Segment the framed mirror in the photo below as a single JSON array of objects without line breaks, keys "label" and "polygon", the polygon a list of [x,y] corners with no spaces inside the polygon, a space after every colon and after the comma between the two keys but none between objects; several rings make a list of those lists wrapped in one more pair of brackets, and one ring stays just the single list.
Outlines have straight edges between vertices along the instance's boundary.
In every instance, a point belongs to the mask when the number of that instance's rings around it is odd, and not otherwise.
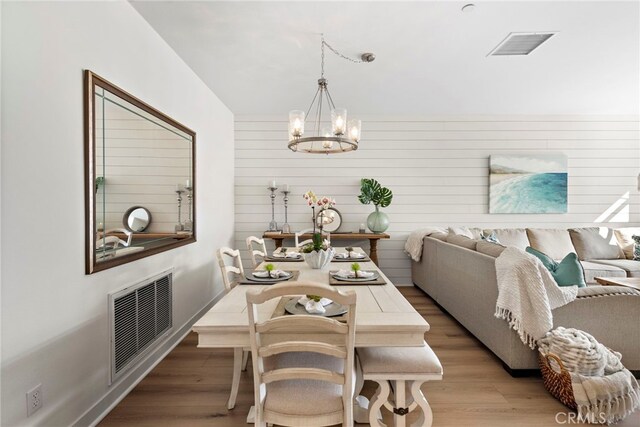
[{"label": "framed mirror", "polygon": [[325,209],[321,210],[316,214],[316,226],[323,226],[324,231],[332,233],[338,231],[342,223],[342,217],[339,211],[335,207]]},{"label": "framed mirror", "polygon": [[123,223],[125,227],[130,231],[135,232],[144,232],[149,226],[151,222],[151,214],[149,210],[144,207],[140,206],[134,206],[126,211],[123,218]]},{"label": "framed mirror", "polygon": [[191,243],[196,241],[195,209],[196,205],[195,164],[195,132],[86,69],[84,80],[85,152],[86,274],[93,273]]}]

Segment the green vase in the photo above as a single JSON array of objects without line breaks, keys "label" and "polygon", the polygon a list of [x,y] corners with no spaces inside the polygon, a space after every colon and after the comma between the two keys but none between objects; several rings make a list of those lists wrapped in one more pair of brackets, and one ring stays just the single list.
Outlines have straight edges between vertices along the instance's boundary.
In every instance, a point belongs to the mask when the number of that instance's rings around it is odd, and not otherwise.
[{"label": "green vase", "polygon": [[387,215],[379,210],[378,206],[376,206],[375,211],[370,214],[367,219],[367,225],[370,230],[374,233],[381,233],[387,230],[389,226],[389,219]]}]

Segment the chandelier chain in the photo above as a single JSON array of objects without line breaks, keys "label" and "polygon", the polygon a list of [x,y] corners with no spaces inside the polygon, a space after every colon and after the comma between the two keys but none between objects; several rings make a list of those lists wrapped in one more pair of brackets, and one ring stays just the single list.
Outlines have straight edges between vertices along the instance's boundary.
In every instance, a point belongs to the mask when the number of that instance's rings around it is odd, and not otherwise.
[{"label": "chandelier chain", "polygon": [[321,77],[324,78],[324,67],[325,55],[324,48],[325,46],[332,52],[339,57],[354,63],[364,63],[368,61],[354,59],[346,56],[338,51],[326,42],[322,33],[321,35]]}]

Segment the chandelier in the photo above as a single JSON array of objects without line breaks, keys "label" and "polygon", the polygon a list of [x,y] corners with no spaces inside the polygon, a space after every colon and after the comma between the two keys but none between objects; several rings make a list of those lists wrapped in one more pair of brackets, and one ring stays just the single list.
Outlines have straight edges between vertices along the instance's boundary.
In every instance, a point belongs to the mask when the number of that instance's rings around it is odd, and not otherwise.
[{"label": "chandelier", "polygon": [[[322,35],[321,40],[321,75],[316,93],[306,113],[300,110],[294,110],[289,112],[289,139],[288,148],[295,152],[322,154],[340,153],[357,150],[361,135],[361,120],[347,120],[347,110],[343,108],[336,108],[327,86],[327,81],[324,77],[324,50],[325,46],[341,58],[357,63],[369,63],[375,59],[375,55],[371,53],[364,53],[359,61],[343,55],[327,44]],[[310,136],[305,136],[305,120],[310,118],[311,111],[314,111],[313,122],[313,129],[309,132]],[[331,120],[330,127],[328,121],[323,121],[323,114],[330,110]],[[328,107],[323,110],[323,103]]]}]

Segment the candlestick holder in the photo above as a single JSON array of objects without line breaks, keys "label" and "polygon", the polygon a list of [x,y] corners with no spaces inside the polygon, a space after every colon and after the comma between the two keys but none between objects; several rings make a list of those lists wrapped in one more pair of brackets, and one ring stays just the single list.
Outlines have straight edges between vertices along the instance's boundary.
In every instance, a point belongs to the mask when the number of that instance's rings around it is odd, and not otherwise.
[{"label": "candlestick holder", "polygon": [[271,194],[270,193],[272,215],[268,231],[278,231],[278,228],[277,223],[275,220],[275,202],[276,196],[275,192],[278,188],[274,186],[269,186],[268,189],[270,190]]},{"label": "candlestick holder", "polygon": [[186,231],[193,231],[192,208],[193,191],[193,187],[191,186],[185,186],[185,193],[187,194],[188,206],[188,218],[185,222],[183,226],[183,230]]},{"label": "candlestick holder", "polygon": [[285,221],[283,225],[282,226],[282,232],[285,233],[290,233],[291,231],[290,225],[288,223],[288,200],[289,200],[288,196],[290,192],[289,190],[282,190],[284,191],[280,191],[284,194],[283,202],[284,200],[285,217]]},{"label": "candlestick holder", "polygon": [[177,195],[177,206],[178,220],[178,224],[175,225],[175,232],[183,231],[184,229],[184,225],[182,224],[181,215],[182,200],[182,195],[185,191],[181,189],[176,189],[175,192]]}]

